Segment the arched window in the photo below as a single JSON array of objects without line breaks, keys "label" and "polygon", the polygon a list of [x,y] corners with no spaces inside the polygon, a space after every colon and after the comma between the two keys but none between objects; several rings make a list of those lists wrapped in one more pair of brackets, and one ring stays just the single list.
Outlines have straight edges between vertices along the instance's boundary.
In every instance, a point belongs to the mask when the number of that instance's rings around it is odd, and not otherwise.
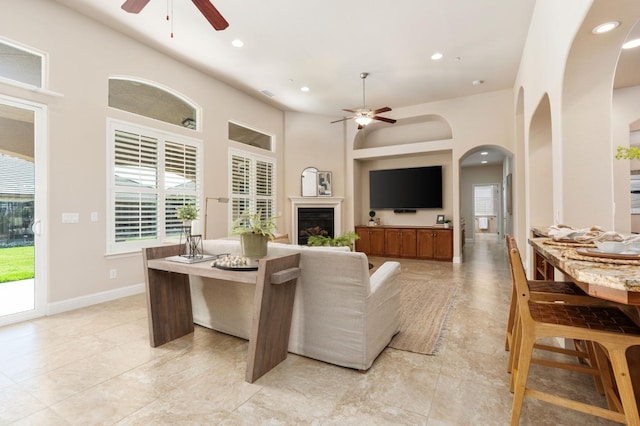
[{"label": "arched window", "polygon": [[197,130],[199,122],[199,109],[192,103],[168,90],[143,81],[127,77],[109,77],[109,92],[108,103],[109,107],[115,108],[175,125]]}]

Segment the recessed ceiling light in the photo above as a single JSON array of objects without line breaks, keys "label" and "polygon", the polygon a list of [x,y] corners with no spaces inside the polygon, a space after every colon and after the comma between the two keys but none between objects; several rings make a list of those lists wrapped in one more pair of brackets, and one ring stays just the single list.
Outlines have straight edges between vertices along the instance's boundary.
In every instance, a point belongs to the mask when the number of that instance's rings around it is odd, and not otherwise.
[{"label": "recessed ceiling light", "polygon": [[444,55],[443,54],[439,52],[434,52],[436,53],[432,54],[431,59],[435,61],[442,59]]},{"label": "recessed ceiling light", "polygon": [[231,42],[231,44],[235,47],[243,47],[244,45],[243,41],[238,39],[236,39]]},{"label": "recessed ceiling light", "polygon": [[616,28],[620,25],[620,21],[611,21],[599,25],[594,28],[593,28],[592,32],[595,34],[602,34],[610,31]]},{"label": "recessed ceiling light", "polygon": [[488,152],[484,151],[480,153],[482,156],[488,155]]},{"label": "recessed ceiling light", "polygon": [[630,40],[623,44],[622,48],[625,49],[629,49],[634,48],[640,46],[640,38],[638,38],[636,39]]},{"label": "recessed ceiling light", "polygon": [[310,88],[306,86],[302,86],[300,90],[304,92],[309,92],[310,90]]},{"label": "recessed ceiling light", "polygon": [[481,161],[481,164],[487,164],[487,162],[488,161],[485,160]]}]

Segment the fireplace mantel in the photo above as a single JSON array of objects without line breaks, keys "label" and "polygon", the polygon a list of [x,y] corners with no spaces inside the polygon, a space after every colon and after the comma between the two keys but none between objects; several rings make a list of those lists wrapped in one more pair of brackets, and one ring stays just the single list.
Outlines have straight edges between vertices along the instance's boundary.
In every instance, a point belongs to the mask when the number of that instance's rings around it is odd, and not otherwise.
[{"label": "fireplace mantel", "polygon": [[292,226],[290,235],[292,243],[298,245],[298,208],[319,207],[333,208],[334,214],[334,229],[336,234],[338,235],[342,232],[341,221],[341,206],[344,199],[343,197],[289,197],[291,204],[291,210]]}]

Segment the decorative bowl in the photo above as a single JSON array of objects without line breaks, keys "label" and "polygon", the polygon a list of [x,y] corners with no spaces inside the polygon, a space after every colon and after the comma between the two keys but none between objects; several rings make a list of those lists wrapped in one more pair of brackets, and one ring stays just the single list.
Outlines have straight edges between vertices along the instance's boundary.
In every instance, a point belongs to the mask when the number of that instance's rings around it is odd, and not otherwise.
[{"label": "decorative bowl", "polygon": [[621,253],[625,251],[629,248],[629,243],[620,242],[612,241],[595,241],[597,248],[601,251],[607,253]]}]

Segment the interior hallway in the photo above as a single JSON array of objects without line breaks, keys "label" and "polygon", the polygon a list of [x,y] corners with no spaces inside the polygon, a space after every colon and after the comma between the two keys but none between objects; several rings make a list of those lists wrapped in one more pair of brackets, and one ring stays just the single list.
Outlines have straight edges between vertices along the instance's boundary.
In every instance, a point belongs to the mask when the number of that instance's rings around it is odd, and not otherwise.
[{"label": "interior hallway", "polygon": [[[37,425],[96,424],[204,424],[249,425],[263,424],[372,425],[504,425],[509,423],[512,397],[508,389],[507,354],[504,350],[504,333],[511,285],[507,255],[502,241],[491,238],[465,244],[465,263],[444,268],[453,281],[462,281],[463,285],[449,319],[446,333],[437,356],[427,356],[386,348],[366,374],[290,354],[287,360],[253,384],[243,381],[248,342],[197,326],[194,334],[156,348],[149,347],[146,308],[143,294],[53,316],[0,328],[0,424]],[[612,423],[532,400],[526,400],[521,425],[599,425]],[[605,401],[595,392],[591,378],[555,371],[553,380],[539,380],[543,388],[561,388],[569,395],[585,390],[590,400]],[[412,261],[411,268],[429,268],[429,261]]]}]

